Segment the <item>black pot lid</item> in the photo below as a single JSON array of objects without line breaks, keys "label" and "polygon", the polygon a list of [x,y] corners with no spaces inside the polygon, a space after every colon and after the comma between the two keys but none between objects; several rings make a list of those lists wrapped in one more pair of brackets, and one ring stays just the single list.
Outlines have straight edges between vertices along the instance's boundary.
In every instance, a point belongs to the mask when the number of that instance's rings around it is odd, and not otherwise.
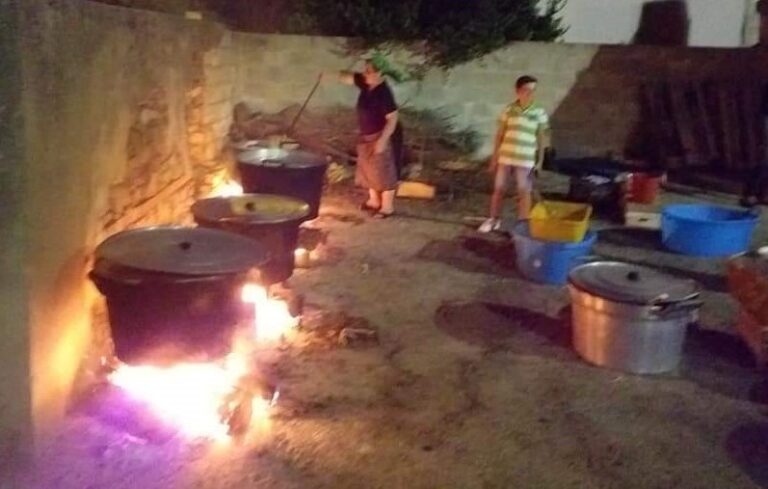
[{"label": "black pot lid", "polygon": [[626,263],[606,261],[600,261],[582,265],[575,268],[569,273],[569,280],[571,284],[584,291],[613,301],[638,304],[649,304],[661,302],[672,302],[690,298],[698,294],[699,288],[695,281],[679,279],[652,269]]},{"label": "black pot lid", "polygon": [[303,201],[295,198],[285,196],[268,194],[244,194],[239,196],[207,198],[195,202],[192,207],[192,213],[198,222],[209,222],[232,221],[245,224],[278,224],[286,222],[303,220],[309,216],[310,210],[309,205]]},{"label": "black pot lid", "polygon": [[279,148],[270,148],[256,147],[242,150],[237,154],[237,159],[240,163],[254,165],[270,167],[299,168],[307,168],[328,165],[327,161],[322,156],[304,151]]},{"label": "black pot lid", "polygon": [[117,265],[145,271],[171,273],[185,275],[211,275],[246,272],[265,264],[269,256],[265,249],[253,240],[228,232],[203,228],[169,227],[149,227],[129,230],[118,233],[106,239],[95,250],[95,260],[106,260]]}]

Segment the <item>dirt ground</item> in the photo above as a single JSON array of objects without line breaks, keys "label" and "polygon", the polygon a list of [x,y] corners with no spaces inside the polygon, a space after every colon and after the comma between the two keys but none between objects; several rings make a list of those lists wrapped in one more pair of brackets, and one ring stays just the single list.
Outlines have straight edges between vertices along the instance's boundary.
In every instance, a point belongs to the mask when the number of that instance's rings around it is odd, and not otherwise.
[{"label": "dirt ground", "polygon": [[[31,489],[172,488],[226,489],[243,488],[693,488],[768,488],[768,414],[764,377],[752,369],[750,355],[733,334],[734,305],[726,294],[722,261],[676,256],[659,248],[657,236],[594,224],[601,231],[596,253],[605,257],[646,264],[702,283],[706,301],[698,328],[691,328],[683,362],[678,372],[656,377],[631,376],[586,365],[569,348],[568,298],[564,288],[531,284],[515,272],[514,251],[506,238],[477,235],[461,218],[483,215],[487,195],[457,195],[453,201],[401,202],[399,217],[381,221],[367,220],[357,209],[351,191],[336,191],[326,197],[317,228],[327,236],[326,261],[294,275],[289,285],[306,296],[307,307],[362,318],[378,330],[380,343],[349,347],[312,348],[293,343],[274,354],[281,398],[272,422],[257,439],[238,447],[216,447],[150,431],[118,429],[86,409],[77,409],[46,445],[34,476],[12,486]],[[733,203],[735,198],[679,188],[664,195],[666,201],[706,200]],[[756,240],[766,242],[768,227],[763,222]]]}]

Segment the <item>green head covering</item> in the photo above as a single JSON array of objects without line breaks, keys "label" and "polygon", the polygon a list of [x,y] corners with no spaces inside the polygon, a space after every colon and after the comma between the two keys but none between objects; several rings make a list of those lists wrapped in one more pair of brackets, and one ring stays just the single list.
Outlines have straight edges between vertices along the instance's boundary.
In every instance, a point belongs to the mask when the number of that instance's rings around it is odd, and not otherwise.
[{"label": "green head covering", "polygon": [[392,66],[388,59],[380,52],[376,51],[366,61],[370,63],[374,68],[384,76],[389,77],[398,83],[404,82],[407,78],[404,74]]}]

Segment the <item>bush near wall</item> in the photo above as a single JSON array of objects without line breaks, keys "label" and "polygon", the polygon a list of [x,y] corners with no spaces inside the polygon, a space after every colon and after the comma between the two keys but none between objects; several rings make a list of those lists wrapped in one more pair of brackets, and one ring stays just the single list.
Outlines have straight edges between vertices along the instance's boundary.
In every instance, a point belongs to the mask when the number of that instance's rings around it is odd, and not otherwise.
[{"label": "bush near wall", "polygon": [[236,29],[249,32],[302,34],[345,37],[355,39],[347,46],[352,51],[395,44],[409,49],[424,57],[429,65],[448,68],[476,59],[516,41],[555,41],[565,32],[559,14],[566,0],[290,0],[93,0],[109,4],[171,12],[183,12],[187,10],[203,10]]}]

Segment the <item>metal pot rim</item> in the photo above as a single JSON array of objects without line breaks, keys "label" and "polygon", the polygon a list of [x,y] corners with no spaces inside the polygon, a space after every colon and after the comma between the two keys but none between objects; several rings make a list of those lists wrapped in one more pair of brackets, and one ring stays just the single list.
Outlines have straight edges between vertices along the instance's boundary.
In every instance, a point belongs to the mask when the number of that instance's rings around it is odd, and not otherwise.
[{"label": "metal pot rim", "polygon": [[[191,210],[196,221],[200,219],[206,222],[234,222],[246,225],[270,225],[287,224],[293,222],[300,222],[306,220],[310,213],[310,207],[308,203],[293,197],[275,194],[255,193],[246,193],[238,196],[228,197],[214,197],[197,200],[192,206]],[[272,216],[257,211],[238,213],[232,209],[232,205],[239,200],[281,201],[286,204],[295,207],[288,212]],[[220,205],[223,209],[206,209],[206,206],[213,207]]]},{"label": "metal pot rim", "polygon": [[298,150],[292,150],[281,148],[270,148],[257,147],[245,149],[239,152],[237,156],[238,163],[245,165],[265,167],[274,167],[290,169],[306,169],[318,167],[324,167],[329,164],[323,157],[306,151]]},{"label": "metal pot rim", "polygon": [[646,294],[637,294],[633,295],[629,292],[623,293],[612,288],[607,290],[598,286],[590,287],[590,283],[582,283],[574,278],[578,272],[591,268],[610,266],[634,268],[639,272],[643,271],[650,272],[656,279],[668,275],[655,270],[616,261],[607,261],[597,261],[577,266],[568,274],[568,284],[585,293],[607,300],[618,303],[651,306],[655,306],[680,302],[697,298],[701,292],[701,286],[692,280],[683,280],[670,277],[672,283],[677,282],[680,286],[676,293],[671,296],[665,293],[660,293],[653,296]]},{"label": "metal pot rim", "polygon": [[139,271],[155,272],[192,276],[215,275],[246,272],[264,265],[270,256],[264,247],[247,238],[235,234],[213,229],[178,226],[152,226],[126,230],[113,234],[99,244],[94,252],[95,260],[104,260],[109,263]]}]

